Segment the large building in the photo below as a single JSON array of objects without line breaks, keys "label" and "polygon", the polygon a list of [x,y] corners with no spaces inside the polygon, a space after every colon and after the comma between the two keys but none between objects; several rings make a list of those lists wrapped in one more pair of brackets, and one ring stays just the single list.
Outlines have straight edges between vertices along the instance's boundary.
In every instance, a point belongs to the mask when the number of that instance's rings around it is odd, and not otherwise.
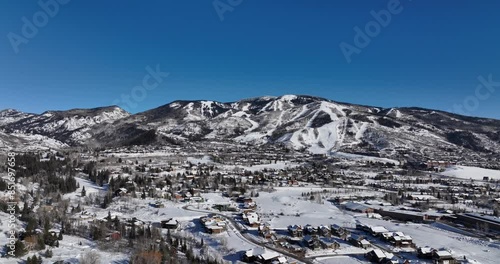
[{"label": "large building", "polygon": [[479,214],[477,213],[466,213],[464,214],[458,214],[456,220],[458,222],[466,226],[468,226],[474,228],[483,229],[481,230],[489,231],[494,230],[492,231],[500,232],[500,218],[492,216]]}]

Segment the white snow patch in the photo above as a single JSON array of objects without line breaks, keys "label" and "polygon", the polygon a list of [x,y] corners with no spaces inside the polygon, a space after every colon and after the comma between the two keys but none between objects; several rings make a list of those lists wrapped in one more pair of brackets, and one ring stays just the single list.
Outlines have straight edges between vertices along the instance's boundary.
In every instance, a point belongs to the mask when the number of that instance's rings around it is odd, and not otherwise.
[{"label": "white snow patch", "polygon": [[489,179],[500,180],[500,170],[494,170],[481,168],[477,167],[459,166],[453,166],[449,168],[444,172],[440,174],[447,176],[465,179],[467,179],[482,180],[484,176],[485,177],[489,177]]}]

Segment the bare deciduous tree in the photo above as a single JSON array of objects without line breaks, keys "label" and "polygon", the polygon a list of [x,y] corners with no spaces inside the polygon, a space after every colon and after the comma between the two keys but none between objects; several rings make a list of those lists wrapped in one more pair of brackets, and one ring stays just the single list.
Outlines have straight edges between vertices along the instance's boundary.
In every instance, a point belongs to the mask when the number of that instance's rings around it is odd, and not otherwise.
[{"label": "bare deciduous tree", "polygon": [[80,257],[80,264],[99,264],[101,263],[100,256],[96,251],[88,251],[90,252],[86,252],[83,256]]}]

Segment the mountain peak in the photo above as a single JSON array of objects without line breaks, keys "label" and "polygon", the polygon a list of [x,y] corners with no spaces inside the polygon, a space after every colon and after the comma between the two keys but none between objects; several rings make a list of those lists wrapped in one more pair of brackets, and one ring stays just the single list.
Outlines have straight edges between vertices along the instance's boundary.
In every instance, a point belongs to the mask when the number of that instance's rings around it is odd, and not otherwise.
[{"label": "mountain peak", "polygon": [[0,113],[14,113],[21,112],[15,109],[9,108],[2,110],[0,110]]}]

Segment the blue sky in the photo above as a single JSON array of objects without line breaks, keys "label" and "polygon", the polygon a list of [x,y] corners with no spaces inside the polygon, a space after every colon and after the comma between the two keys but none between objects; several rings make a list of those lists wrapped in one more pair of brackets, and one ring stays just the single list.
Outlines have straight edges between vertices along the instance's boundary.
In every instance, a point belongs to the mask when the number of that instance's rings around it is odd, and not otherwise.
[{"label": "blue sky", "polygon": [[[351,55],[349,64],[339,45],[343,42],[355,46],[356,26],[366,34],[364,26],[375,20],[370,11],[380,12],[397,3],[392,1],[262,0],[218,0],[219,15],[213,1],[133,1],[72,0],[65,4],[58,4],[59,10],[43,25],[40,19],[37,34],[25,38],[23,34],[24,17],[31,22],[44,10],[36,1],[10,1],[0,2],[0,20],[2,39],[0,43],[0,108],[11,108],[38,113],[48,110],[97,107],[117,103],[134,113],[162,105],[178,99],[205,99],[228,101],[264,95],[305,94],[320,96],[338,101],[386,107],[414,106],[458,112],[456,105],[462,106],[461,113],[500,119],[500,85],[496,84],[476,95],[480,75],[494,83],[500,81],[500,20],[498,16],[500,1],[457,1],[401,0],[389,23],[370,38],[370,43]],[[122,94],[129,96],[148,74],[146,66],[170,73],[156,88],[148,90],[131,106],[120,101]],[[12,40],[14,34],[27,40],[13,45]],[[45,3],[57,0],[41,0]]]}]

